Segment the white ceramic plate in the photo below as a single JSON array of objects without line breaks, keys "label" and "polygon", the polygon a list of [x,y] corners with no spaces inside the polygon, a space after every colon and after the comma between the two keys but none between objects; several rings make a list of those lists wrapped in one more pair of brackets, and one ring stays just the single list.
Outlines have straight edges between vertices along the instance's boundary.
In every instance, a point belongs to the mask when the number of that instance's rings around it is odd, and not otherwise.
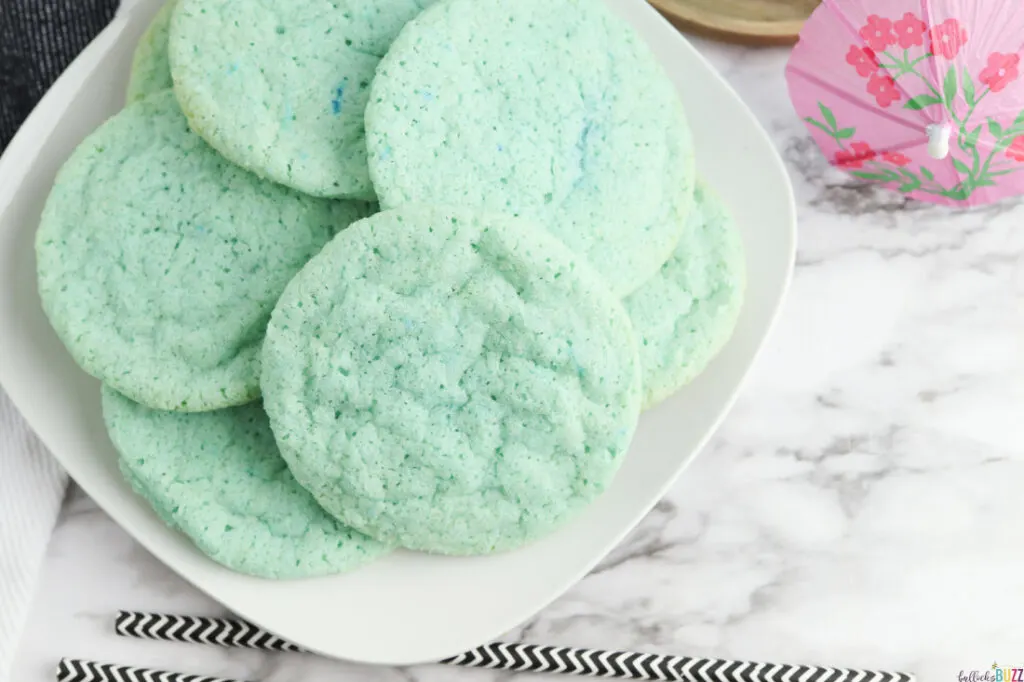
[{"label": "white ceramic plate", "polygon": [[795,211],[790,184],[777,154],[758,123],[733,92],[684,38],[642,0],[608,0],[644,34],[678,83],[695,131],[700,171],[733,208],[744,235],[749,261],[749,295],[736,335],[715,364],[690,388],[643,417],[629,456],[611,489],[579,519],[547,538],[516,552],[481,558],[450,558],[401,552],[346,576],[277,583],[235,574],[206,559],[182,536],[166,528],[122,480],[101,420],[98,383],[76,368],[48,325],[37,301],[33,239],[40,213],[56,171],[80,140],[120,107],[133,46],[160,2],[144,0],[120,17],[79,57],[42,101],[0,161],[0,381],[33,428],[83,489],[137,540],[179,574],[241,616],[319,653],[364,662],[399,665],[442,659],[493,639],[531,616],[579,580],[642,518],[703,446],[732,403],[777,314],[791,275],[795,244]]}]

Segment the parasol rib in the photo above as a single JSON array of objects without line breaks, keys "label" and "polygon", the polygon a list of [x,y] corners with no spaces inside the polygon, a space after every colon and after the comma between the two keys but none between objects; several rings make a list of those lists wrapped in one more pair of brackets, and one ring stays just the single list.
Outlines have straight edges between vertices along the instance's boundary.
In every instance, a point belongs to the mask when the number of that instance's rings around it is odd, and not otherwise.
[{"label": "parasol rib", "polygon": [[887,111],[869,106],[855,97],[796,65],[790,65],[789,70],[812,84],[828,91],[837,97],[869,113],[873,116],[884,118],[898,125],[926,136],[926,130],[924,125],[911,123]]}]

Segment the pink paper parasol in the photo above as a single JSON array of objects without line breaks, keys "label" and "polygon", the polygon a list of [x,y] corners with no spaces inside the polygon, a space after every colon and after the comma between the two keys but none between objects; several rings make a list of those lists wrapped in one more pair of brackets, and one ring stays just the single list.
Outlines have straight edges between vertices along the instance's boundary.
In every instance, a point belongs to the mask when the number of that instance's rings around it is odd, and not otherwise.
[{"label": "pink paper parasol", "polygon": [[824,0],[804,27],[787,67],[787,79],[794,106],[831,162],[859,178],[879,183],[918,199],[956,206],[980,205],[1024,193],[1024,80],[1020,79],[1024,44],[1024,4],[1019,0]]}]

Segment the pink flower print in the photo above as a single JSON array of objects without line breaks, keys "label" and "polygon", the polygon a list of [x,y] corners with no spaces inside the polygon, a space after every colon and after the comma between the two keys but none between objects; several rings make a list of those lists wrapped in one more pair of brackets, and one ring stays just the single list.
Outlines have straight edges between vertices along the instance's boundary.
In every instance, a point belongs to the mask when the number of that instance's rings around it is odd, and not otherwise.
[{"label": "pink flower print", "polygon": [[1016,54],[994,53],[988,57],[987,67],[980,72],[979,80],[994,92],[999,92],[1012,82],[1018,78],[1019,73],[1018,68],[1021,58]]},{"label": "pink flower print", "polygon": [[855,67],[859,76],[863,77],[867,77],[877,72],[880,67],[874,51],[869,48],[862,48],[855,45],[851,46],[846,58],[847,63]]},{"label": "pink flower print", "polygon": [[1006,152],[1007,157],[1019,163],[1024,163],[1024,136],[1018,136],[1009,147]]},{"label": "pink flower print", "polygon": [[953,59],[967,42],[968,36],[966,29],[962,27],[957,19],[949,19],[930,29],[931,50],[934,55],[941,56],[947,59]]},{"label": "pink flower print", "polygon": [[901,152],[895,151],[888,152],[885,152],[882,156],[883,161],[902,167],[910,164],[912,160]]},{"label": "pink flower print", "polygon": [[883,108],[887,108],[902,98],[902,93],[896,86],[895,80],[890,76],[883,74],[876,74],[870,78],[867,88],[868,93],[874,96],[879,106]]},{"label": "pink flower print", "polygon": [[836,165],[843,168],[863,168],[864,162],[876,158],[877,154],[868,143],[860,142],[855,142],[850,145],[850,150],[843,150],[836,152],[835,159]]},{"label": "pink flower print", "polygon": [[893,27],[892,22],[888,19],[883,18],[876,15],[870,15],[867,20],[867,24],[858,32],[860,36],[868,46],[876,53],[885,51],[889,46],[893,45],[897,42],[897,38],[892,29]]},{"label": "pink flower print", "polygon": [[927,24],[912,13],[908,12],[904,14],[903,18],[894,22],[893,27],[901,48],[908,49],[914,46],[922,46],[924,41],[924,36],[927,31]]}]

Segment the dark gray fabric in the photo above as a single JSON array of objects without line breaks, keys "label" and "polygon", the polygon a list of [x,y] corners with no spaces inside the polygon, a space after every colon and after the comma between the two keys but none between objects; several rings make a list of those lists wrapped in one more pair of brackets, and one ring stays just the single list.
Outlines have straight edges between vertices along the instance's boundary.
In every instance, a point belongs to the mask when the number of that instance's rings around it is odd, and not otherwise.
[{"label": "dark gray fabric", "polygon": [[0,153],[5,148],[17,129],[52,83],[75,57],[111,20],[119,0],[0,0]]}]

